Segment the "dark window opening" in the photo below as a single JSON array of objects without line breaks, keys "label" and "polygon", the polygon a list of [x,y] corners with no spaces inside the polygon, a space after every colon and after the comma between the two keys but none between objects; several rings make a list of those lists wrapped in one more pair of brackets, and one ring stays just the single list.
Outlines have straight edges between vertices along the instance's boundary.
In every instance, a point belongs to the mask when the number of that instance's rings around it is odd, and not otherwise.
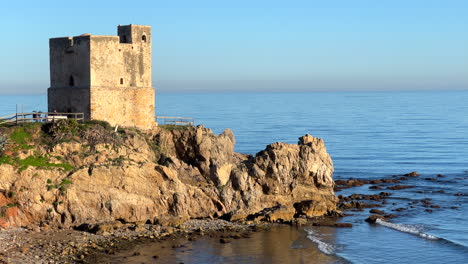
[{"label": "dark window opening", "polygon": [[69,81],[69,86],[72,86],[72,88],[75,84],[73,76],[70,76]]},{"label": "dark window opening", "polygon": [[120,78],[120,84],[123,85],[124,81],[123,82],[123,78]]},{"label": "dark window opening", "polygon": [[146,42],[147,38],[146,40],[146,35],[143,35],[142,37],[142,41],[145,42]]},{"label": "dark window opening", "polygon": [[123,43],[127,43],[127,39],[125,35],[123,35],[122,40]]}]

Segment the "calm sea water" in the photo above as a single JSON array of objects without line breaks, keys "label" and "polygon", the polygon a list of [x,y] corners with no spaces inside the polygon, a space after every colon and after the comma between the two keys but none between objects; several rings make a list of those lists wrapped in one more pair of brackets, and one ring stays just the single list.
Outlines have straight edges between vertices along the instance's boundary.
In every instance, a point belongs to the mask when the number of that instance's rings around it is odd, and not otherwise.
[{"label": "calm sea water", "polygon": [[[371,226],[363,221],[369,214],[366,210],[342,220],[354,224],[352,229],[337,229],[332,232],[318,227],[307,227],[287,236],[286,241],[290,241],[291,260],[303,263],[314,263],[313,259],[298,258],[294,254],[304,254],[305,249],[297,244],[311,243],[325,255],[354,263],[468,263],[468,117],[468,91],[448,92],[333,92],[311,93],[209,93],[187,94],[157,94],[157,115],[195,117],[198,123],[210,128],[216,133],[222,132],[224,128],[232,128],[237,140],[236,151],[253,154],[261,150],[268,144],[278,141],[296,143],[298,137],[307,133],[324,139],[335,166],[335,179],[346,178],[377,178],[414,171],[420,172],[421,176],[404,183],[417,188],[395,191],[388,203],[383,209],[389,212],[399,207],[407,207],[413,201],[430,198],[433,203],[440,206],[431,213],[419,205],[398,213],[399,217],[389,222]],[[15,104],[24,104],[25,111],[46,110],[46,96],[1,96],[0,101],[0,115],[15,112]],[[242,262],[243,258],[236,259],[236,253],[223,258],[223,250],[193,251],[191,255],[184,251],[184,259],[189,263],[206,263],[207,257],[227,263]],[[343,194],[358,193],[377,193],[365,187],[343,191]],[[246,239],[242,243],[255,245],[262,242]],[[269,258],[267,262],[278,263],[285,261],[283,256],[277,260]],[[446,175],[435,180],[425,180],[438,174]],[[205,247],[223,247],[208,242]],[[260,256],[254,263],[263,263]]]}]

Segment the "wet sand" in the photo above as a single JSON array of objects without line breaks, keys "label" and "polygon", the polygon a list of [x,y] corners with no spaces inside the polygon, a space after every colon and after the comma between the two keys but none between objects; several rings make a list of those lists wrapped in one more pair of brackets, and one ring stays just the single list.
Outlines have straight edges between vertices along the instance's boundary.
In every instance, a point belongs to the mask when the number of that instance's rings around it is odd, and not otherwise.
[{"label": "wet sand", "polygon": [[[337,257],[327,255],[321,252],[314,243],[307,238],[307,233],[301,227],[282,225],[284,226],[275,226],[270,229],[252,233],[249,238],[227,239],[223,241],[217,236],[182,237],[172,238],[167,240],[143,244],[131,249],[119,252],[114,255],[108,255],[103,259],[99,259],[105,263],[218,263],[341,263],[342,261]],[[333,236],[334,229],[328,228],[330,234],[325,235]]]}]

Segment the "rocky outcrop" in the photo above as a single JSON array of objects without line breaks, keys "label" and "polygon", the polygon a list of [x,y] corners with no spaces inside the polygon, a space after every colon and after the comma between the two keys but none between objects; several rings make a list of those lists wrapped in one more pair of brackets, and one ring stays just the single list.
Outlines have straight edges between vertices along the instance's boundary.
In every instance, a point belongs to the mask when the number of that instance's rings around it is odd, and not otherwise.
[{"label": "rocky outcrop", "polygon": [[[320,216],[335,211],[337,199],[333,192],[334,183],[332,177],[333,165],[322,140],[308,135],[300,138],[298,144],[273,143],[255,156],[234,153],[235,137],[229,129],[215,136],[210,129],[199,127],[161,127],[148,134],[127,130],[114,133],[112,128],[100,133],[98,138],[88,131],[69,136],[72,140],[61,139],[57,144],[39,144],[37,139],[49,136],[40,128],[29,138],[31,147],[8,156],[3,155],[5,161],[0,167],[0,207],[15,207],[14,214],[0,215],[4,226],[44,225],[65,227],[119,220],[123,222],[147,222],[177,225],[190,218],[222,217],[230,220],[253,221],[289,221],[295,216]],[[30,157],[47,157],[47,162],[42,166],[31,165],[20,167],[21,161]],[[12,144],[11,149],[18,148],[17,144]]]}]

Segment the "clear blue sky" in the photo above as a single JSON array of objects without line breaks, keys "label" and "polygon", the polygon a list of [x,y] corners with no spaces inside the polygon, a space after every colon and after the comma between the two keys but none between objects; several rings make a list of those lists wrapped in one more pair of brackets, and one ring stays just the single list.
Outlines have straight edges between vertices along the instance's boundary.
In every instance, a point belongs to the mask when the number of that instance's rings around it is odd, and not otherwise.
[{"label": "clear blue sky", "polygon": [[0,21],[3,28],[0,39],[0,93],[45,93],[49,83],[48,38],[78,35],[84,33],[103,35],[116,34],[116,25],[121,24],[144,24],[153,26],[153,82],[159,92],[211,90],[226,91],[239,90],[372,90],[468,89],[468,0],[404,0],[280,1],[156,1],[103,1],[99,0],[57,1],[3,1],[0,7]]}]

